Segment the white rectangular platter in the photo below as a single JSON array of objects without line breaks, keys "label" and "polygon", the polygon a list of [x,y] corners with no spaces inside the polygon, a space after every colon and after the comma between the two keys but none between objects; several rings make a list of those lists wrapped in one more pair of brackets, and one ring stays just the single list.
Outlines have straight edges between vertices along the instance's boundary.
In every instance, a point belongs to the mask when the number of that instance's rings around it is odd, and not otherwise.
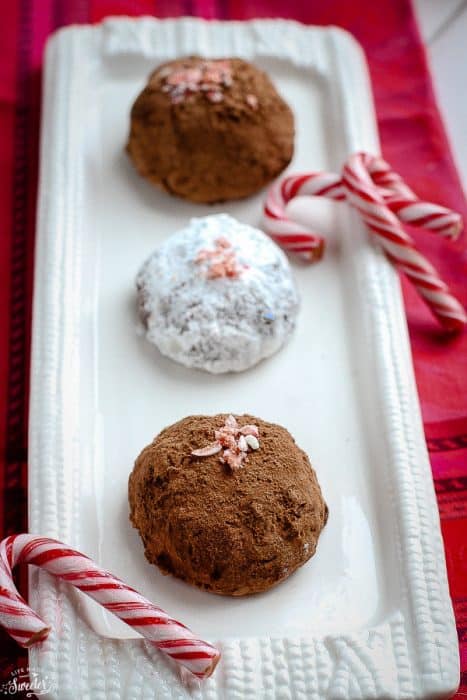
[{"label": "white rectangular platter", "polygon": [[[174,365],[157,354],[136,332],[134,274],[149,253],[190,218],[224,210],[243,221],[258,226],[264,194],[239,202],[211,207],[190,204],[156,191],[134,173],[124,153],[130,107],[151,69],[161,61],[187,54],[245,57],[267,70],[295,112],[297,129],[295,158],[289,170],[338,169],[350,152],[379,149],[367,71],[361,51],[350,36],[335,28],[314,28],[280,20],[227,23],[193,20],[115,19],[98,26],[62,29],[47,45],[34,308],[30,442],[30,529],[81,549],[207,639],[220,645],[223,657],[214,677],[202,684],[186,681],[163,656],[80,594],[36,569],[30,575],[30,602],[54,628],[46,643],[30,650],[30,665],[54,684],[49,697],[123,700],[177,698],[236,699],[433,698],[450,696],[458,682],[457,640],[447,583],[437,510],[416,393],[398,278],[352,214],[333,204],[326,259],[311,268],[292,263],[303,301],[297,332],[284,350],[253,369],[238,375],[210,376]],[[127,480],[137,453],[164,427],[187,414],[222,412],[252,413],[287,426],[313,460],[331,513],[314,558],[287,581],[263,595],[234,599],[212,596],[162,574],[145,561],[142,544],[128,521]],[[296,204],[306,222],[307,201]]]}]

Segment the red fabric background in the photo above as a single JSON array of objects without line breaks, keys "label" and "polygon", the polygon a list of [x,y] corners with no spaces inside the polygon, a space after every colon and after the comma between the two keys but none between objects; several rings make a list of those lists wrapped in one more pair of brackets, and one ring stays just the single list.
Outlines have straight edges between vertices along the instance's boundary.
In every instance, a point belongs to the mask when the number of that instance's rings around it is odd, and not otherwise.
[{"label": "red fabric background", "polygon": [[[34,226],[37,179],[40,84],[43,46],[48,35],[59,27],[72,23],[97,22],[107,15],[155,15],[160,17],[186,15],[225,19],[246,19],[254,17],[284,17],[315,24],[337,24],[351,31],[364,47],[369,63],[384,156],[423,199],[442,203],[467,215],[465,201],[434,98],[426,58],[409,0],[369,0],[313,2],[304,0],[19,0],[3,4],[0,28],[0,314],[0,537],[26,529],[27,441],[27,406]],[[462,675],[459,696],[467,694],[467,334],[450,340],[441,335],[424,305],[404,281],[404,291],[417,381],[442,521],[449,576],[460,641]],[[416,234],[421,246],[465,305],[467,301],[467,249],[464,237],[454,245],[422,232]],[[0,681],[8,677],[9,671],[27,663],[27,656],[0,631]]]}]

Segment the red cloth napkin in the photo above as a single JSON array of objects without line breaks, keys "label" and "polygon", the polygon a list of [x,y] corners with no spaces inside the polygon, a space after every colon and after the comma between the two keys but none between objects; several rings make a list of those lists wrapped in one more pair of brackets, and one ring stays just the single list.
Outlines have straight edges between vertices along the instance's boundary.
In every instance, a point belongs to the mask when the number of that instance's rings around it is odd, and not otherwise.
[{"label": "red cloth napkin", "polygon": [[[257,17],[286,17],[306,23],[339,25],[353,33],[365,50],[369,62],[384,156],[422,199],[441,203],[467,215],[465,201],[436,105],[424,51],[411,4],[406,0],[354,0],[328,0],[325,4],[299,0],[21,0],[3,5],[0,27],[0,223],[0,317],[2,332],[0,343],[0,524],[1,536],[26,529],[28,360],[29,356],[33,253],[37,175],[41,61],[44,43],[49,33],[69,23],[96,22],[109,15],[152,15],[161,16],[195,15],[207,18],[246,19]],[[416,374],[441,516],[451,590],[457,621],[461,649],[462,683],[458,698],[467,694],[467,332],[451,340],[441,335],[426,308],[409,285],[403,283]],[[417,241],[463,303],[467,304],[467,250],[464,237],[454,245],[422,231],[418,233]],[[27,665],[27,657],[2,634],[0,638],[0,682],[14,669]]]}]

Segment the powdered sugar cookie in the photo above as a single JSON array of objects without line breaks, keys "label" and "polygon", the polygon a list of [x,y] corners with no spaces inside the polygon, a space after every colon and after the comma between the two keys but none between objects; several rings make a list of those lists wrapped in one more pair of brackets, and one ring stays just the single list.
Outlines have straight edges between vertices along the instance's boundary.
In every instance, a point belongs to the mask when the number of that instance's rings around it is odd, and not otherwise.
[{"label": "powdered sugar cookie", "polygon": [[281,250],[262,232],[238,221],[227,215],[223,214],[192,220],[186,228],[171,236],[143,265],[136,279],[140,316],[144,325],[147,339],[158,347],[162,354],[188,367],[201,369],[214,373],[245,370],[279,350],[290,336],[295,326],[299,303],[298,295],[287,258]]}]

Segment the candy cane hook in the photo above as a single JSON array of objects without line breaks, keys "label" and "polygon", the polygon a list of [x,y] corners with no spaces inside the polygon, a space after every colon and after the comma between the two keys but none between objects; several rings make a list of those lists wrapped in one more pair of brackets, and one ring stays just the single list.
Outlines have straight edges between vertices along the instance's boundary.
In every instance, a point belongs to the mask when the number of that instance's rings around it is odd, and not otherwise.
[{"label": "candy cane hook", "polygon": [[404,230],[403,223],[425,228],[440,235],[453,239],[458,236],[462,228],[462,220],[459,214],[439,205],[420,201],[412,191],[382,158],[364,153],[355,153],[348,158],[340,174],[314,172],[287,177],[270,188],[264,208],[263,226],[266,231],[280,246],[312,262],[320,259],[324,253],[325,241],[319,234],[296,222],[288,216],[287,205],[296,196],[322,196],[337,201],[345,201],[356,209],[369,230],[377,237],[389,260],[408,277],[446,331],[460,331],[467,322],[467,315],[463,307],[450,291],[448,287],[428,260],[417,250],[413,238]]},{"label": "candy cane hook", "polygon": [[19,594],[13,582],[12,571],[15,565],[23,563],[36,565],[81,590],[138,632],[163,652],[200,679],[210,677],[220,659],[220,652],[211,645],[199,639],[187,628],[110,573],[100,568],[86,556],[53,539],[27,534],[19,534],[4,539],[0,544],[0,623],[21,646],[28,647],[46,639],[51,629],[27,604]]}]

